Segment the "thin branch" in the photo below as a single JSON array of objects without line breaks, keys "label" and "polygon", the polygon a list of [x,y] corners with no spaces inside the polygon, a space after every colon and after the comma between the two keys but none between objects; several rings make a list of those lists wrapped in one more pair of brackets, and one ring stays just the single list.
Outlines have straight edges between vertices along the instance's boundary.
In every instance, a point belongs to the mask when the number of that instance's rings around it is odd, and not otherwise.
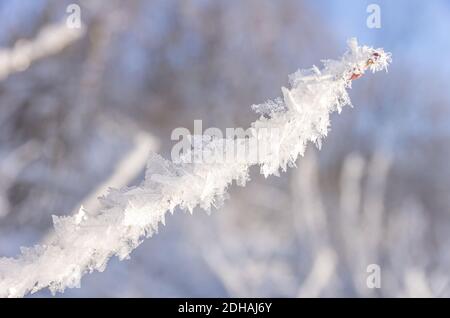
[{"label": "thin branch", "polygon": [[84,28],[76,29],[70,29],[64,24],[56,24],[43,27],[37,36],[31,40],[22,39],[17,41],[12,49],[0,49],[0,80],[4,80],[10,75],[17,72],[25,71],[33,62],[58,53],[81,37],[84,32]]},{"label": "thin branch", "polygon": [[[193,154],[199,153],[204,160],[192,162],[188,153],[175,163],[155,154],[150,157],[145,179],[140,186],[111,191],[102,201],[102,208],[95,216],[82,209],[75,216],[63,217],[54,217],[56,236],[49,244],[22,249],[22,255],[17,258],[5,258],[0,260],[0,297],[20,297],[48,286],[52,292],[62,291],[66,288],[78,287],[82,276],[95,270],[103,271],[110,257],[115,255],[122,259],[128,258],[131,251],[141,244],[144,239],[156,233],[160,223],[165,224],[165,216],[168,211],[173,212],[177,207],[191,211],[196,207],[207,209],[218,206],[224,201],[228,186],[235,182],[239,185],[245,185],[251,165],[258,165],[265,176],[278,175],[279,171],[294,166],[299,155],[303,155],[309,141],[320,146],[322,138],[327,135],[330,122],[330,113],[341,110],[343,106],[351,104],[347,91],[355,74],[362,75],[367,70],[378,71],[386,68],[390,60],[390,55],[382,50],[364,46],[359,48],[355,39],[350,41],[350,49],[340,61],[327,61],[316,80],[305,83],[301,79],[304,73],[298,72],[291,79],[291,88],[282,88],[284,102],[275,104],[281,106],[266,114],[252,124],[252,137],[236,139],[202,139],[200,144],[194,144]],[[229,146],[237,145],[245,145],[251,156],[239,157],[233,161],[213,159],[227,158]],[[260,130],[278,130],[280,134],[260,135]],[[261,148],[269,151],[260,152]]]}]

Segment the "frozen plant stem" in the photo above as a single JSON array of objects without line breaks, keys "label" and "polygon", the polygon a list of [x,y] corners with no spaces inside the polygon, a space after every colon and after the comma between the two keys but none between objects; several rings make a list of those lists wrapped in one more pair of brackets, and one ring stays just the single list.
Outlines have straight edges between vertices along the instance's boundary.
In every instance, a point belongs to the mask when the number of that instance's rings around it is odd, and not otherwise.
[{"label": "frozen plant stem", "polygon": [[[294,165],[299,155],[303,155],[309,141],[319,146],[322,138],[327,135],[330,122],[330,113],[341,110],[343,106],[351,104],[347,91],[351,86],[352,80],[359,78],[369,69],[373,72],[385,69],[391,60],[390,55],[382,50],[357,45],[356,39],[350,39],[349,49],[339,61],[331,60],[325,61],[322,71],[316,67],[306,71],[298,71],[290,76],[290,89],[282,88],[283,98],[252,107],[263,116],[251,125],[254,132],[260,128],[277,129],[283,138],[273,139],[269,136],[257,142],[260,147],[262,142],[270,151],[256,160],[206,163],[202,162],[172,162],[154,154],[149,158],[145,179],[139,186],[110,191],[108,196],[101,198],[101,211],[91,215],[82,208],[75,216],[54,217],[55,237],[47,244],[23,249],[20,257],[0,259],[0,297],[20,297],[48,286],[53,293],[69,288],[79,287],[82,276],[95,270],[103,271],[110,257],[115,256],[124,259],[147,237],[152,236],[157,230],[160,223],[164,224],[166,212],[173,212],[177,207],[191,211],[197,206],[206,209],[220,205],[225,197],[228,186],[234,181],[243,186],[248,178],[249,167],[258,164],[266,177]],[[233,141],[213,139],[201,148],[216,156],[224,149],[217,145]],[[257,133],[252,138],[260,138]]]}]

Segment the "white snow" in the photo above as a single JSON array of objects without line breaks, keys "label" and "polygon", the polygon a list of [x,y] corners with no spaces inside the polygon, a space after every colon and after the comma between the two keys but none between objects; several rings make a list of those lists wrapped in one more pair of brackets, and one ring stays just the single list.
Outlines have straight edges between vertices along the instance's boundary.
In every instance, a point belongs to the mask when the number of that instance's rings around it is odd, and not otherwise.
[{"label": "white snow", "polygon": [[[106,197],[101,198],[101,211],[91,215],[83,207],[75,216],[54,217],[55,236],[48,244],[22,249],[22,254],[16,258],[0,258],[0,297],[20,297],[47,287],[53,292],[62,291],[66,288],[79,287],[82,276],[95,270],[103,271],[110,257],[114,255],[124,260],[146,238],[156,233],[160,223],[164,224],[167,211],[173,212],[177,207],[191,211],[198,206],[206,210],[220,206],[226,197],[228,187],[233,181],[242,186],[247,182],[249,166],[258,165],[265,176],[275,175],[293,166],[299,155],[303,155],[309,141],[320,146],[322,138],[326,136],[330,125],[330,114],[351,103],[346,90],[351,87],[351,80],[360,76],[367,70],[374,72],[385,69],[390,61],[390,54],[378,49],[358,45],[354,38],[349,43],[350,49],[339,61],[329,60],[324,62],[323,69],[314,68],[306,71],[298,71],[290,76],[291,88],[282,88],[283,98],[252,106],[262,116],[252,124],[254,135],[247,139],[236,141],[250,145],[258,144],[270,149],[262,155],[240,158],[236,162],[210,161],[191,162],[185,161],[175,163],[153,153],[149,159],[145,179],[139,186],[117,190],[112,189]],[[232,141],[214,139],[202,142],[209,155],[213,157],[223,156],[223,145]],[[275,129],[280,132],[282,138],[257,134],[260,128]]]}]

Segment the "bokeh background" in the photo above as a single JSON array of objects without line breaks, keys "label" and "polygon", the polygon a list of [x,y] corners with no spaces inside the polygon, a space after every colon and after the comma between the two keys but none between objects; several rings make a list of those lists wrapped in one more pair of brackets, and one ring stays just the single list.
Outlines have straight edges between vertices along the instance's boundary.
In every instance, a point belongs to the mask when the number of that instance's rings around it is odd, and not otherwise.
[{"label": "bokeh background", "polygon": [[[393,62],[388,74],[378,74],[357,80],[350,93],[355,108],[333,116],[331,131],[320,152],[310,145],[305,157],[298,160],[298,168],[265,180],[254,168],[247,188],[230,188],[230,198],[223,208],[208,215],[199,209],[192,216],[180,211],[167,218],[167,225],[133,252],[129,261],[112,260],[105,272],[85,276],[80,289],[68,290],[57,297],[194,297],[245,296],[328,297],[381,297],[450,296],[450,87],[450,6],[447,1],[278,1],[148,0],[112,1],[0,0],[0,256],[17,256],[21,247],[45,241],[51,234],[51,214],[67,215],[83,206],[92,212],[98,207],[96,199],[110,188],[132,185],[142,180],[148,153],[153,150],[169,157],[171,147],[170,132],[178,126],[192,129],[194,119],[203,119],[203,127],[248,127],[257,117],[248,106],[280,95],[280,87],[287,84],[287,75],[298,69],[320,64],[321,59],[339,57],[345,49],[346,39],[355,36],[363,43],[393,52]],[[68,32],[66,7],[71,3],[79,3],[84,30],[75,36]],[[373,2],[381,7],[381,29],[371,29],[366,26],[367,6]],[[378,264],[381,269],[381,289],[368,289],[366,283],[368,264]],[[41,291],[33,297],[51,296],[48,291]]]}]

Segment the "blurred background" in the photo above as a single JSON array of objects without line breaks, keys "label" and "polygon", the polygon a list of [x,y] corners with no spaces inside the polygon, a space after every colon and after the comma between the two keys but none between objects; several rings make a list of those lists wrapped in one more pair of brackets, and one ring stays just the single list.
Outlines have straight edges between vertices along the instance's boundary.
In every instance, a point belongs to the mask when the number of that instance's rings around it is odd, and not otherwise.
[{"label": "blurred background", "polygon": [[[356,35],[360,43],[382,48],[393,53],[393,61],[388,74],[369,75],[355,82],[350,93],[355,109],[346,108],[341,115],[333,115],[331,130],[320,153],[311,144],[304,158],[298,159],[298,168],[265,180],[256,168],[250,172],[252,181],[244,188],[232,187],[226,205],[210,215],[199,209],[192,216],[179,211],[169,217],[157,235],[143,243],[126,262],[113,259],[105,272],[86,275],[80,289],[68,290],[57,297],[252,297],[353,297],[450,296],[450,92],[448,88],[450,69],[450,5],[445,1],[349,1],[249,0],[245,1],[181,0],[106,1],[0,0],[0,256],[16,257],[20,247],[38,244],[51,234],[51,214],[67,215],[83,206],[92,212],[98,207],[96,199],[110,188],[140,183],[150,150],[169,158],[171,147],[170,132],[178,126],[192,129],[194,119],[203,119],[203,127],[246,127],[257,118],[249,106],[280,95],[280,87],[287,84],[287,76],[299,68],[308,68],[326,58],[338,58],[346,48],[346,39]],[[83,29],[71,30],[66,27],[66,7],[73,2],[80,6]],[[368,264],[381,266],[381,288],[369,289],[366,284]],[[381,28],[367,27],[367,6],[372,3],[380,5]],[[50,296],[49,291],[41,291],[33,297]]]}]

